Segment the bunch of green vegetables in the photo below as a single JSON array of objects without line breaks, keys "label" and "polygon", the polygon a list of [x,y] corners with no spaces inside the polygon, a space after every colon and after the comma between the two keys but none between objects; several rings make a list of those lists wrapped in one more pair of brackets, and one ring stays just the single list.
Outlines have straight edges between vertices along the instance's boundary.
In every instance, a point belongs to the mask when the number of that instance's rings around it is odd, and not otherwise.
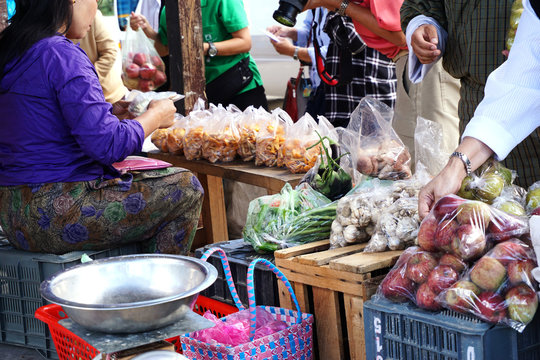
[{"label": "bunch of green vegetables", "polygon": [[328,238],[331,224],[336,215],[336,205],[327,198],[304,183],[294,189],[287,183],[279,194],[260,197],[250,202],[246,223],[243,232],[244,240],[250,243],[257,252],[270,252],[300,243]]},{"label": "bunch of green vegetables", "polygon": [[[349,192],[352,188],[352,178],[339,164],[339,160],[348,153],[339,156],[339,147],[337,143],[327,136],[322,137],[317,131],[320,140],[307,149],[320,145],[324,149],[324,154],[320,158],[320,163],[316,173],[310,181],[308,181],[312,187],[333,201],[339,199]],[[325,140],[330,144],[331,154],[333,155],[330,155]]]}]

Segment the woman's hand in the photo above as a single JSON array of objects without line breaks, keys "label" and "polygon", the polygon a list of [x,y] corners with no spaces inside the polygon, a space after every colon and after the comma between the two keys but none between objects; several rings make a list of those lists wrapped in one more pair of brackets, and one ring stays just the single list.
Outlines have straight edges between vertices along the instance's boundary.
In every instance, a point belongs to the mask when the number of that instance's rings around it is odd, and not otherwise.
[{"label": "woman's hand", "polygon": [[172,126],[174,122],[174,115],[176,112],[176,108],[172,100],[168,99],[163,99],[161,100],[153,100],[149,103],[147,111],[152,111],[158,119],[158,128],[166,128]]},{"label": "woman's hand", "polygon": [[437,48],[438,40],[438,35],[435,26],[431,25],[422,25],[416,29],[413,33],[411,37],[411,45],[415,54],[419,60],[423,64],[429,64],[437,60],[441,53],[441,51]]},{"label": "woman's hand", "polygon": [[129,101],[121,100],[119,100],[112,105],[113,107],[112,113],[120,120],[126,119],[131,117],[131,115],[128,110],[128,107],[130,103]]},{"label": "woman's hand", "polygon": [[291,42],[291,41],[286,38],[280,36],[279,41],[275,41],[271,40],[271,43],[279,54],[289,56],[293,56],[295,47]]},{"label": "woman's hand", "polygon": [[148,21],[144,15],[140,14],[136,14],[133,12],[131,12],[130,19],[130,27],[135,31],[136,31],[140,28],[144,30],[151,25],[149,23]]}]

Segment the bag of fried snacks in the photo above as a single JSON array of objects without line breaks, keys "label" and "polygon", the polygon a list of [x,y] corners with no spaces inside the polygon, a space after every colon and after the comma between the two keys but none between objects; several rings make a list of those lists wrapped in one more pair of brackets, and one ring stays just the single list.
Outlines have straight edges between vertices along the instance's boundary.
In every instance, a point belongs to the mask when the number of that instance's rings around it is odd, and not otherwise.
[{"label": "bag of fried snacks", "polygon": [[259,166],[264,165],[270,167],[281,165],[278,163],[279,151],[285,140],[286,132],[293,122],[289,115],[284,110],[277,108],[271,113],[271,119],[258,133],[256,141],[256,151],[255,164]]},{"label": "bag of fried snacks", "polygon": [[256,153],[256,140],[260,129],[266,127],[272,118],[270,113],[265,110],[261,107],[257,109],[250,105],[239,118],[238,123],[238,129],[240,137],[238,152],[238,154],[243,161],[251,161],[255,159]]},{"label": "bag of fried snacks", "polygon": [[186,118],[186,130],[183,139],[183,146],[184,154],[187,160],[197,160],[202,158],[202,146],[204,138],[205,127],[211,120],[213,114],[209,111],[204,109],[204,101],[200,99],[193,109]]},{"label": "bag of fried snacks", "polygon": [[212,117],[206,124],[202,147],[202,157],[213,163],[218,162],[228,162],[233,161],[237,154],[239,139],[240,138],[237,127],[237,119],[242,113],[238,110],[228,111],[220,105],[212,109]]},{"label": "bag of fried snacks", "polygon": [[320,153],[320,146],[314,146],[319,140],[317,133],[318,126],[314,119],[307,113],[288,129],[286,139],[279,152],[280,162],[293,173],[305,173],[314,166]]}]

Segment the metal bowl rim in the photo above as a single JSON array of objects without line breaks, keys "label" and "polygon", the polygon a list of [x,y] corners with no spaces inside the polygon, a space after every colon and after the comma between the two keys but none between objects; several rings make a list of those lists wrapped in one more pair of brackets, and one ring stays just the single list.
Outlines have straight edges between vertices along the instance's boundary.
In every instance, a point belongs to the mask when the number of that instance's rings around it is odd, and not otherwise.
[{"label": "metal bowl rim", "polygon": [[[214,283],[217,278],[217,271],[215,267],[207,262],[189,256],[166,254],[136,254],[130,255],[118,256],[95,260],[77,265],[61,271],[54,274],[40,284],[40,292],[45,299],[53,303],[70,308],[86,310],[121,310],[144,307],[163,304],[196,295]],[[110,305],[100,304],[94,304],[90,305],[66,300],[57,296],[51,292],[50,285],[56,278],[66,273],[82,267],[127,259],[132,259],[134,258],[161,258],[180,259],[189,261],[198,265],[204,270],[206,277],[199,285],[188,291],[175,295],[151,300]]]}]

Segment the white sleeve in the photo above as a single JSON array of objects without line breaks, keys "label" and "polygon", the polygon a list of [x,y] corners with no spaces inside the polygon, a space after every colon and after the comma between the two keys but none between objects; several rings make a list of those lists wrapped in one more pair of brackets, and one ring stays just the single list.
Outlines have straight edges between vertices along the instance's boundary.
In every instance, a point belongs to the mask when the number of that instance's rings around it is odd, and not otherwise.
[{"label": "white sleeve", "polygon": [[444,53],[447,36],[447,32],[440,25],[435,19],[422,15],[418,15],[411,20],[408,25],[406,31],[406,40],[409,51],[408,72],[409,78],[411,82],[416,84],[421,82],[424,77],[436,62],[436,60],[430,64],[423,64],[419,61],[412,48],[411,41],[412,35],[417,28],[423,25],[430,24],[436,27],[438,35],[438,48],[441,52],[440,58]]},{"label": "white sleeve", "polygon": [[483,142],[493,150],[499,160],[504,159],[512,149],[522,141],[540,125],[540,50],[540,20],[531,7],[528,0],[523,0],[524,11],[521,17],[514,43],[511,49],[508,60],[489,75],[486,85],[484,98],[477,108],[474,115],[464,132],[463,137],[468,136],[475,138]]}]

